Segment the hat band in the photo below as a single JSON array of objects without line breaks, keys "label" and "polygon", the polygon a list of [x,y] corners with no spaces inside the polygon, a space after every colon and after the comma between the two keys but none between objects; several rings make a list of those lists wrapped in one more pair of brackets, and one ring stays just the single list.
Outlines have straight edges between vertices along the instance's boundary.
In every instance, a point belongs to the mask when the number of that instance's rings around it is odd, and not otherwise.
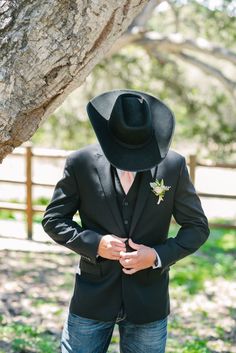
[{"label": "hat band", "polygon": [[149,144],[154,135],[154,131],[153,128],[149,137],[145,142],[138,144],[129,144],[122,141],[115,136],[112,130],[113,129],[109,129],[111,135],[114,140],[120,145],[126,148],[133,149],[137,149],[142,148],[148,144],[148,142]]}]

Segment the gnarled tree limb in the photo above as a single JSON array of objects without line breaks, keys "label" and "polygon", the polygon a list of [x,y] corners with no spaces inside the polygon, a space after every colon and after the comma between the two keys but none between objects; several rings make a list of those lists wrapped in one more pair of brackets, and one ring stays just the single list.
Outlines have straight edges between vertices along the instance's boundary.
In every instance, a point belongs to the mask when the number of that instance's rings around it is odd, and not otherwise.
[{"label": "gnarled tree limb", "polygon": [[134,18],[149,0],[103,0],[99,1],[91,0],[86,1],[80,0],[0,0],[0,7],[0,134],[0,160],[15,147],[30,138],[36,130],[42,120],[57,108],[70,92],[81,85],[94,66],[102,59],[111,46],[127,27]]},{"label": "gnarled tree limb", "polygon": [[198,58],[182,53],[178,56],[184,60],[189,63],[199,68],[208,75],[214,77],[222,83],[225,87],[232,95],[234,97],[236,86],[236,81],[233,81],[226,77],[222,72],[222,71],[216,68],[208,63],[204,62]]},{"label": "gnarled tree limb", "polygon": [[159,50],[162,50],[174,53],[178,53],[183,51],[187,49],[199,53],[206,54],[214,56],[214,58],[226,60],[236,66],[236,53],[228,49],[215,44],[208,41],[203,38],[198,38],[194,39],[186,38],[180,33],[176,33],[169,35],[162,35],[156,32],[148,32],[143,34],[142,38],[139,39],[139,44],[141,45],[158,46]]}]

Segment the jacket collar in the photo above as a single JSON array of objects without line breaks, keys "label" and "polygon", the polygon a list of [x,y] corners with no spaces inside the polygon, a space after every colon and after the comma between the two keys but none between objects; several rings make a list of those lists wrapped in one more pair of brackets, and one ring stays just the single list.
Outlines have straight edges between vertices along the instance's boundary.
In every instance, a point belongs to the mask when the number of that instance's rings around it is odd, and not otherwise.
[{"label": "jacket collar", "polygon": [[109,206],[109,208],[116,223],[121,235],[125,235],[125,230],[122,219],[119,209],[114,189],[111,174],[111,166],[110,164],[104,155],[100,153],[96,153],[97,160],[96,167],[97,171],[103,190],[104,193]]}]

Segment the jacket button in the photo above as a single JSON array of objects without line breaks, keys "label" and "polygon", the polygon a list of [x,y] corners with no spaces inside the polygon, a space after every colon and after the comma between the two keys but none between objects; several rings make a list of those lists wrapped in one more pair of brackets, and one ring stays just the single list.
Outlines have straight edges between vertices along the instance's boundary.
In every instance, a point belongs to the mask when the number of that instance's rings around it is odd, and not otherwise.
[{"label": "jacket button", "polygon": [[126,220],[123,222],[127,225],[129,223],[128,220]]}]

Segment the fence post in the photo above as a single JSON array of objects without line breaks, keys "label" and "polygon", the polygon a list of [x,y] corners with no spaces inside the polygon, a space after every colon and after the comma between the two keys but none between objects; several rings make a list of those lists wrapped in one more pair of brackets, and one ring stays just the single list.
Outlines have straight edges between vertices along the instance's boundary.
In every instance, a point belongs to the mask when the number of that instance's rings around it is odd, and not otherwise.
[{"label": "fence post", "polygon": [[32,195],[32,146],[30,143],[26,145],[26,208],[27,228],[27,236],[29,240],[32,240],[33,226],[33,214]]},{"label": "fence post", "polygon": [[190,155],[189,160],[190,176],[191,180],[193,184],[194,186],[195,184],[195,176],[196,170],[197,160],[196,155]]}]

